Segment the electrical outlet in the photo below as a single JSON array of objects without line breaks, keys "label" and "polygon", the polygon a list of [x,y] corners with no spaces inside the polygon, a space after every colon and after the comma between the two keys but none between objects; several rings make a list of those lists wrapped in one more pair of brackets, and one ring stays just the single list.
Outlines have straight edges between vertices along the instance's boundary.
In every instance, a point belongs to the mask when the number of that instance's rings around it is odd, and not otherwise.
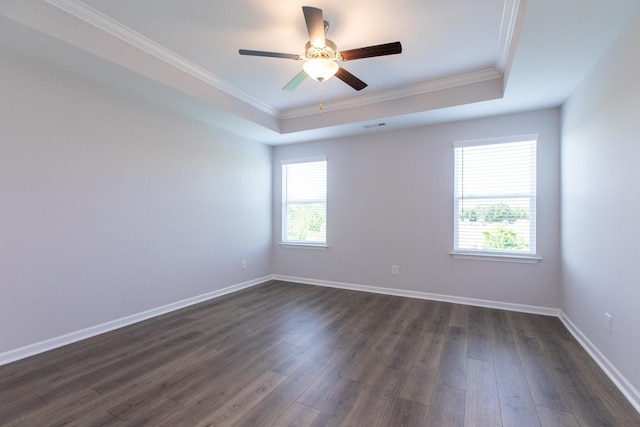
[{"label": "electrical outlet", "polygon": [[612,317],[609,313],[605,313],[605,329],[608,334],[611,334],[612,332]]},{"label": "electrical outlet", "polygon": [[242,270],[246,270],[247,266],[247,260],[242,260],[241,263],[241,268]]},{"label": "electrical outlet", "polygon": [[391,272],[392,275],[398,275],[399,273],[398,265],[392,265]]}]

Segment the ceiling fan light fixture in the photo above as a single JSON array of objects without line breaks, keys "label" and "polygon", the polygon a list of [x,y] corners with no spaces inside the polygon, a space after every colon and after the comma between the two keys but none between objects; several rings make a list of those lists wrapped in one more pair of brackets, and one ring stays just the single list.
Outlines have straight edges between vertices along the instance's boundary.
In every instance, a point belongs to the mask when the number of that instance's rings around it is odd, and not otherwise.
[{"label": "ceiling fan light fixture", "polygon": [[325,37],[329,26],[328,22],[323,20],[323,13],[321,9],[309,6],[303,6],[302,9],[310,41],[306,42],[304,55],[275,52],[240,49],[239,54],[246,55],[280,58],[298,60],[305,60],[302,70],[288,83],[284,86],[282,90],[294,90],[308,75],[317,81],[324,81],[335,75],[339,79],[357,91],[367,88],[367,84],[340,66],[336,62],[398,54],[402,52],[402,47],[400,42],[387,43],[342,51],[338,51],[335,43]]},{"label": "ceiling fan light fixture", "polygon": [[306,73],[316,81],[323,81],[327,80],[337,73],[339,66],[334,60],[322,58],[312,58],[314,59],[309,59],[303,64],[303,68]]}]

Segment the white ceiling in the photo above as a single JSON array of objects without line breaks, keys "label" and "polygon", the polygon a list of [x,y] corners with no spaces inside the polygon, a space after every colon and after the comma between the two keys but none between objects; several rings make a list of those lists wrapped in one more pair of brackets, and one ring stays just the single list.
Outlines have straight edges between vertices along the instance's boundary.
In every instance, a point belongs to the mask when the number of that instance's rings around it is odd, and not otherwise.
[{"label": "white ceiling", "polygon": [[[560,105],[640,9],[640,0],[442,0],[344,1],[332,0],[273,2],[246,0],[229,2],[197,0],[5,0],[0,3],[0,45],[85,77],[262,142],[277,144],[369,132]],[[294,91],[282,91],[282,87],[302,69],[301,61],[238,55],[239,48],[302,54],[308,37],[301,6],[311,5],[322,9],[330,27],[326,36],[344,50],[400,40],[403,54],[344,62],[342,66],[370,85],[359,93],[335,77],[321,84],[308,78]],[[318,104],[322,98],[324,114],[319,117]],[[367,126],[385,122],[383,127]]]}]

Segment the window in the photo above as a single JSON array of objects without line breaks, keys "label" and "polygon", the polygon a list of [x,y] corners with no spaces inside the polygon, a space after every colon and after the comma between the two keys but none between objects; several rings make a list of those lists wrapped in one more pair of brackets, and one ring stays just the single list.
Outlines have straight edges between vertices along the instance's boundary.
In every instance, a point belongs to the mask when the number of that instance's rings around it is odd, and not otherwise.
[{"label": "window", "polygon": [[282,242],[286,243],[322,246],[326,244],[326,216],[327,182],[327,163],[325,158],[301,161],[287,161],[282,163]]},{"label": "window", "polygon": [[499,255],[533,257],[536,253],[536,155],[537,135],[529,135],[523,137],[455,143],[454,236],[454,255],[458,253],[485,255]]}]

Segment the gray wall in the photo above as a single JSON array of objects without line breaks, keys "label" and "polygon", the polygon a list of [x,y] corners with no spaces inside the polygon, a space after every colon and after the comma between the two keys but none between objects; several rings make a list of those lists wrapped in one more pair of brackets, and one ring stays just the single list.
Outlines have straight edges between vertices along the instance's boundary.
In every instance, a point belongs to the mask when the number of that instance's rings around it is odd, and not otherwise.
[{"label": "gray wall", "polygon": [[[274,147],[274,273],[279,275],[358,285],[381,287],[552,308],[560,308],[560,109],[549,110],[375,134],[328,141]],[[544,259],[536,265],[453,259],[449,256],[453,243],[453,141],[539,133],[538,174],[538,254]],[[277,243],[281,235],[281,179],[280,162],[284,160],[327,155],[328,161],[328,247],[326,251],[280,247]],[[399,275],[391,275],[391,264],[399,265]]]},{"label": "gray wall", "polygon": [[[143,104],[123,96],[5,52],[0,52],[0,285],[0,353],[265,276],[270,273],[271,221],[271,148]],[[248,259],[249,269],[240,270],[240,259]]]},{"label": "gray wall", "polygon": [[[585,335],[602,355],[610,361],[635,388],[636,402],[640,405],[640,301],[640,269],[638,265],[640,230],[640,108],[640,57],[637,50],[640,45],[640,15],[636,17],[627,30],[598,63],[563,107],[562,180],[563,303],[565,313]],[[613,316],[613,334],[606,333],[604,326],[605,311]]]}]

